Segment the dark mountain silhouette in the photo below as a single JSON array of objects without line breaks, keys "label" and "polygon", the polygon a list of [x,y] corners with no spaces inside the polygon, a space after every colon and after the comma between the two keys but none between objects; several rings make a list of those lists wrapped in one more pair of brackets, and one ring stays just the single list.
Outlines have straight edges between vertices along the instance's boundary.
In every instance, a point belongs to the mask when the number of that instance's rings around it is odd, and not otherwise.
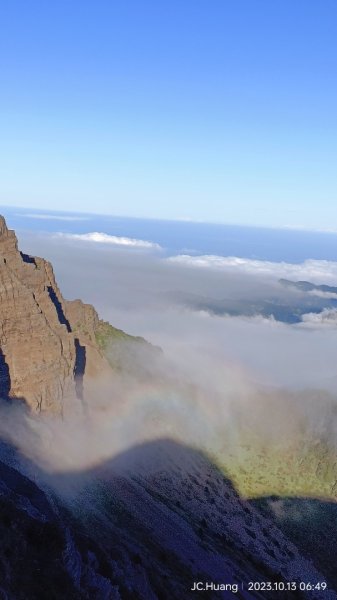
[{"label": "dark mountain silhouette", "polygon": [[280,279],[279,282],[284,286],[297,289],[298,290],[306,292],[312,291],[316,291],[333,294],[337,294],[337,286],[330,286],[325,284],[319,285],[306,281],[293,281],[285,279]]},{"label": "dark mountain silhouette", "polygon": [[272,496],[253,500],[252,504],[268,518],[273,519],[280,529],[296,546],[325,576],[331,588],[337,589],[337,538],[334,533],[337,529],[337,503],[311,498],[301,498]]},{"label": "dark mountain silhouette", "polygon": [[[275,293],[268,298],[253,299],[231,298],[214,298],[210,296],[204,296],[192,293],[176,291],[165,296],[173,302],[195,311],[205,311],[213,315],[220,316],[226,315],[252,317],[260,315],[266,318],[273,318],[278,321],[286,323],[293,324],[301,322],[303,315],[307,313],[320,313],[326,308],[337,309],[337,292],[333,292],[336,288],[328,286],[316,286],[307,282],[293,282],[286,280],[278,281],[292,293],[279,295]],[[307,292],[315,292],[336,293],[336,297],[312,295]]]},{"label": "dark mountain silhouette", "polygon": [[[2,447],[2,455],[8,458],[0,464],[1,492],[0,534],[2,542],[0,552],[0,597],[27,600],[56,598],[111,599],[169,599],[184,600],[196,596],[190,589],[194,581],[234,584],[245,583],[245,589],[239,589],[237,594],[213,590],[199,594],[208,598],[280,598],[280,592],[247,591],[248,581],[325,581],[330,577],[330,592],[284,591],[281,598],[335,598],[336,582],[331,572],[314,560],[309,537],[307,548],[303,547],[303,537],[288,534],[266,507],[240,498],[231,483],[203,453],[169,440],[159,440],[135,447],[90,470],[49,475],[41,471],[6,445],[6,453]],[[310,520],[302,523],[302,532],[308,531]],[[297,509],[301,513],[302,500],[297,499]]]}]

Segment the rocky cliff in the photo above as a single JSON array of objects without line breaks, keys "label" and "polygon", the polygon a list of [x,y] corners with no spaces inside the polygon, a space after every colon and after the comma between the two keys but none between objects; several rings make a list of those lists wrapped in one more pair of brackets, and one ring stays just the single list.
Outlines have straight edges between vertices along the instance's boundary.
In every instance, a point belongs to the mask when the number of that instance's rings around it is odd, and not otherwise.
[{"label": "rocky cliff", "polygon": [[104,347],[109,339],[113,340],[114,332],[120,332],[99,319],[95,309],[79,300],[67,301],[63,298],[56,282],[51,264],[42,258],[32,257],[19,250],[15,232],[8,229],[4,218],[0,216],[0,397],[6,400],[21,399],[35,412],[50,411],[61,413],[73,402],[80,404],[84,397],[86,380],[108,371],[113,367],[104,354]]}]

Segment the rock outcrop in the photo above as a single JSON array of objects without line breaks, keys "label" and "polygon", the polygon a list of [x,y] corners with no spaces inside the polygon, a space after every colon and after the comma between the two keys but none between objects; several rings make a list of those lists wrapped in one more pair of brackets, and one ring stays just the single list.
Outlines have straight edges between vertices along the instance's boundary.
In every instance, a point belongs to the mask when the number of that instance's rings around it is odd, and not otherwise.
[{"label": "rock outcrop", "polygon": [[[42,258],[32,257],[19,251],[15,232],[8,229],[4,218],[0,216],[0,397],[6,400],[23,399],[33,411],[52,411],[61,414],[72,401],[80,404],[83,400],[86,379],[111,370],[111,365],[106,358],[102,349],[101,333],[104,322],[99,319],[97,313],[93,307],[78,300],[66,301],[62,296],[56,282],[51,264]],[[117,331],[109,325],[112,331]]]}]

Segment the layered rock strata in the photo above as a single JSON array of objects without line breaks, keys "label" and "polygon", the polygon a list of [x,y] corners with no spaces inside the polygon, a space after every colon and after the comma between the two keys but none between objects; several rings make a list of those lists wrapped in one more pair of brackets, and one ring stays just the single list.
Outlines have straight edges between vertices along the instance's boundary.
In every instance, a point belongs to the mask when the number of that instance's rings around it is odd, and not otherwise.
[{"label": "layered rock strata", "polygon": [[8,229],[4,218],[0,216],[0,397],[6,400],[21,399],[35,411],[41,412],[46,410],[61,413],[67,404],[76,398],[82,401],[86,377],[94,376],[111,368],[108,363],[96,340],[95,329],[99,327],[100,321],[94,308],[78,300],[68,301],[64,300],[56,282],[51,264],[42,258],[32,257],[19,251],[15,232]]}]

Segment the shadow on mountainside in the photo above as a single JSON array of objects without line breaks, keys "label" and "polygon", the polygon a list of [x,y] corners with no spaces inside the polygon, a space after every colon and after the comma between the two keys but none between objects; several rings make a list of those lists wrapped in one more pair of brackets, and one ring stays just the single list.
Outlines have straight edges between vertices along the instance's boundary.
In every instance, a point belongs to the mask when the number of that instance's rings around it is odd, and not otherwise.
[{"label": "shadow on mountainside", "polygon": [[[46,474],[5,441],[0,448],[4,463],[0,463],[0,598],[27,600],[58,598],[167,600],[183,600],[196,597],[190,588],[195,581],[240,584],[237,594],[219,591],[197,592],[204,598],[280,598],[280,592],[247,591],[248,581],[325,581],[330,575],[330,592],[282,592],[282,599],[305,598],[337,598],[333,591],[337,586],[329,565],[327,571],[313,544],[315,529],[311,530],[312,521],[306,518],[308,500],[292,499],[303,518],[296,534],[288,533],[275,516],[261,504],[241,499],[228,478],[201,452],[169,440],[157,440],[134,447],[94,468],[81,472]],[[322,527],[329,536],[331,520],[324,518],[331,506],[322,502],[317,505]],[[241,590],[241,582],[247,585]]]},{"label": "shadow on mountainside", "polygon": [[54,305],[55,309],[57,313],[58,319],[60,323],[61,324],[65,325],[68,332],[71,332],[71,329],[70,324],[64,313],[62,305],[54,289],[50,284],[47,288],[48,294],[51,301]]},{"label": "shadow on mountainside", "polygon": [[0,348],[0,398],[6,401],[10,400],[9,399],[9,394],[11,386],[11,382],[10,377],[9,368],[4,355]]},{"label": "shadow on mountainside", "polygon": [[26,459],[23,467],[20,455],[8,444],[1,441],[0,448],[1,456],[6,458],[6,462],[0,462],[0,594],[1,600],[50,600],[86,598],[79,591],[69,575],[63,555],[66,545],[66,531],[57,509],[43,489],[18,470],[18,464],[22,470],[26,468],[37,477],[39,472],[33,465],[30,469]]},{"label": "shadow on mountainside", "polygon": [[34,257],[24,253],[21,251],[20,250],[20,254],[23,261],[28,264],[32,264],[36,266],[34,267],[37,267],[36,261]]},{"label": "shadow on mountainside", "polygon": [[282,497],[272,496],[251,500],[252,505],[268,518],[273,520],[280,529],[287,537],[305,556],[315,564],[316,568],[322,572],[333,589],[337,589],[337,503],[323,501],[318,499],[310,498]]},{"label": "shadow on mountainside", "polygon": [[[83,381],[86,368],[86,350],[85,346],[81,345],[79,340],[76,336],[74,340],[75,348],[75,363],[74,368],[75,390],[77,398],[82,402],[84,409],[84,396]],[[72,332],[71,326],[69,321],[66,317],[61,303],[53,287],[48,285],[48,295],[54,306],[57,314],[58,319],[60,324],[65,325],[68,333]]]},{"label": "shadow on mountainside", "polygon": [[79,339],[75,337],[75,365],[74,369],[75,389],[76,395],[79,400],[81,400],[83,408],[87,408],[84,404],[84,377],[86,366],[86,350],[85,346],[81,345]]},{"label": "shadow on mountainside", "polygon": [[14,397],[10,394],[11,386],[11,379],[10,374],[9,367],[6,361],[6,357],[0,348],[0,407],[2,402],[7,404],[15,401],[19,405],[24,405],[26,401],[21,397]]}]

